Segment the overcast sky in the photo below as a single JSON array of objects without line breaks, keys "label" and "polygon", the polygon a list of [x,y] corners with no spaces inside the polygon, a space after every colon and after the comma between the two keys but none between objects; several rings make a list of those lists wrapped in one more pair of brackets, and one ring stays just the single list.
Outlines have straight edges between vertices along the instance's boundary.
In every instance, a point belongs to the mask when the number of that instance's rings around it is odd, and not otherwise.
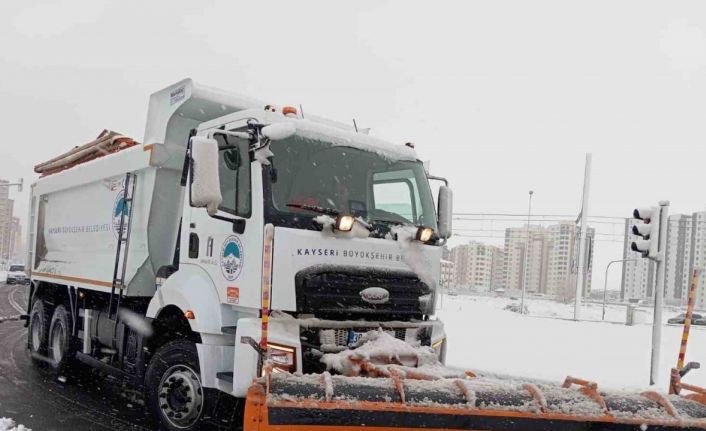
[{"label": "overcast sky", "polygon": [[[628,216],[633,208],[669,198],[672,212],[689,213],[706,208],[706,148],[706,2],[591,1],[579,2],[490,1],[426,2],[398,1],[310,2],[106,1],[4,1],[0,3],[0,112],[5,136],[0,145],[0,178],[33,180],[32,166],[93,138],[105,127],[142,139],[149,94],[187,76],[205,84],[281,104],[301,104],[309,112],[371,128],[373,134],[393,142],[414,141],[422,158],[431,161],[432,173],[448,177],[455,189],[456,212],[527,212],[527,190],[534,189],[533,213],[575,214],[579,211],[585,152],[594,153],[590,211],[594,215]],[[622,257],[622,243],[598,242],[593,286],[601,288],[606,261]],[[27,190],[17,197],[20,215],[26,219]],[[617,271],[612,286],[620,287]],[[597,227],[610,234],[614,227]]]}]

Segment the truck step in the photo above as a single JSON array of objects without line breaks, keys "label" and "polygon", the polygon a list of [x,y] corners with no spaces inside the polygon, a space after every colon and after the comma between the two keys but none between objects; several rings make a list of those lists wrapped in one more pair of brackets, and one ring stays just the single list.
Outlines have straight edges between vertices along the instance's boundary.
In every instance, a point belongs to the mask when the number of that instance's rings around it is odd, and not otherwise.
[{"label": "truck step", "polygon": [[221,327],[221,332],[225,334],[233,335],[237,334],[236,333],[237,326],[225,326]]},{"label": "truck step", "polygon": [[217,373],[217,377],[219,380],[223,380],[228,382],[233,383],[233,372],[219,372]]}]

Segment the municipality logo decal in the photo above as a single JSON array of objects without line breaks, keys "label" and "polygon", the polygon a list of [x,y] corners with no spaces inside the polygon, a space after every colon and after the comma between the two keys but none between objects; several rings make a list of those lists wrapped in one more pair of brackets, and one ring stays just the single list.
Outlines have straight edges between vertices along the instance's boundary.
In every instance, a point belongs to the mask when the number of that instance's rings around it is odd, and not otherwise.
[{"label": "municipality logo decal", "polygon": [[220,263],[222,272],[225,278],[230,281],[234,280],[239,276],[242,269],[244,258],[243,247],[241,242],[237,236],[230,236],[225,239],[221,252]]},{"label": "municipality logo decal", "polygon": [[113,207],[112,216],[112,229],[114,234],[119,238],[121,235],[119,234],[121,218],[124,213],[123,232],[124,235],[127,225],[129,214],[130,202],[126,202],[124,198],[124,190],[121,189],[118,193]]}]

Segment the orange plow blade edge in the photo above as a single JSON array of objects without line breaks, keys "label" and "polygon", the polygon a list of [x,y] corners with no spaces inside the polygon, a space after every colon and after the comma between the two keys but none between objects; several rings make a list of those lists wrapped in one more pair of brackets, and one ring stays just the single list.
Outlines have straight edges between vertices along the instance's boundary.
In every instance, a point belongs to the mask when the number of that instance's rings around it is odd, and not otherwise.
[{"label": "orange plow blade edge", "polygon": [[243,430],[248,431],[323,430],[399,430],[403,429],[513,431],[553,430],[560,431],[639,431],[654,430],[665,431],[706,430],[706,403],[688,396],[668,395],[650,391],[637,394],[599,392],[595,383],[568,377],[563,386],[478,377],[469,372],[457,378],[438,378],[388,368],[385,376],[368,377],[331,375],[327,373],[316,375],[297,375],[273,372],[266,367],[265,375],[252,383],[247,395]]}]

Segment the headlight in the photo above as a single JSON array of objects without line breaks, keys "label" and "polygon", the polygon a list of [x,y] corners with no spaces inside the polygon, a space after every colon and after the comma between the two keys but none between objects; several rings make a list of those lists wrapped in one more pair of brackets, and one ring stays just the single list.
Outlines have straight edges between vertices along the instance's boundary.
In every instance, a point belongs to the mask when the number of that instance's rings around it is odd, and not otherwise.
[{"label": "headlight", "polygon": [[347,232],[352,230],[353,225],[355,221],[354,217],[350,215],[341,215],[336,218],[335,225],[335,229],[339,231]]},{"label": "headlight", "polygon": [[274,372],[283,371],[292,373],[296,371],[296,348],[288,346],[270,343],[267,344],[267,359],[270,360],[274,368],[273,369]]},{"label": "headlight", "polygon": [[419,227],[417,230],[415,239],[422,242],[427,242],[431,240],[433,235],[433,229],[426,227]]}]

